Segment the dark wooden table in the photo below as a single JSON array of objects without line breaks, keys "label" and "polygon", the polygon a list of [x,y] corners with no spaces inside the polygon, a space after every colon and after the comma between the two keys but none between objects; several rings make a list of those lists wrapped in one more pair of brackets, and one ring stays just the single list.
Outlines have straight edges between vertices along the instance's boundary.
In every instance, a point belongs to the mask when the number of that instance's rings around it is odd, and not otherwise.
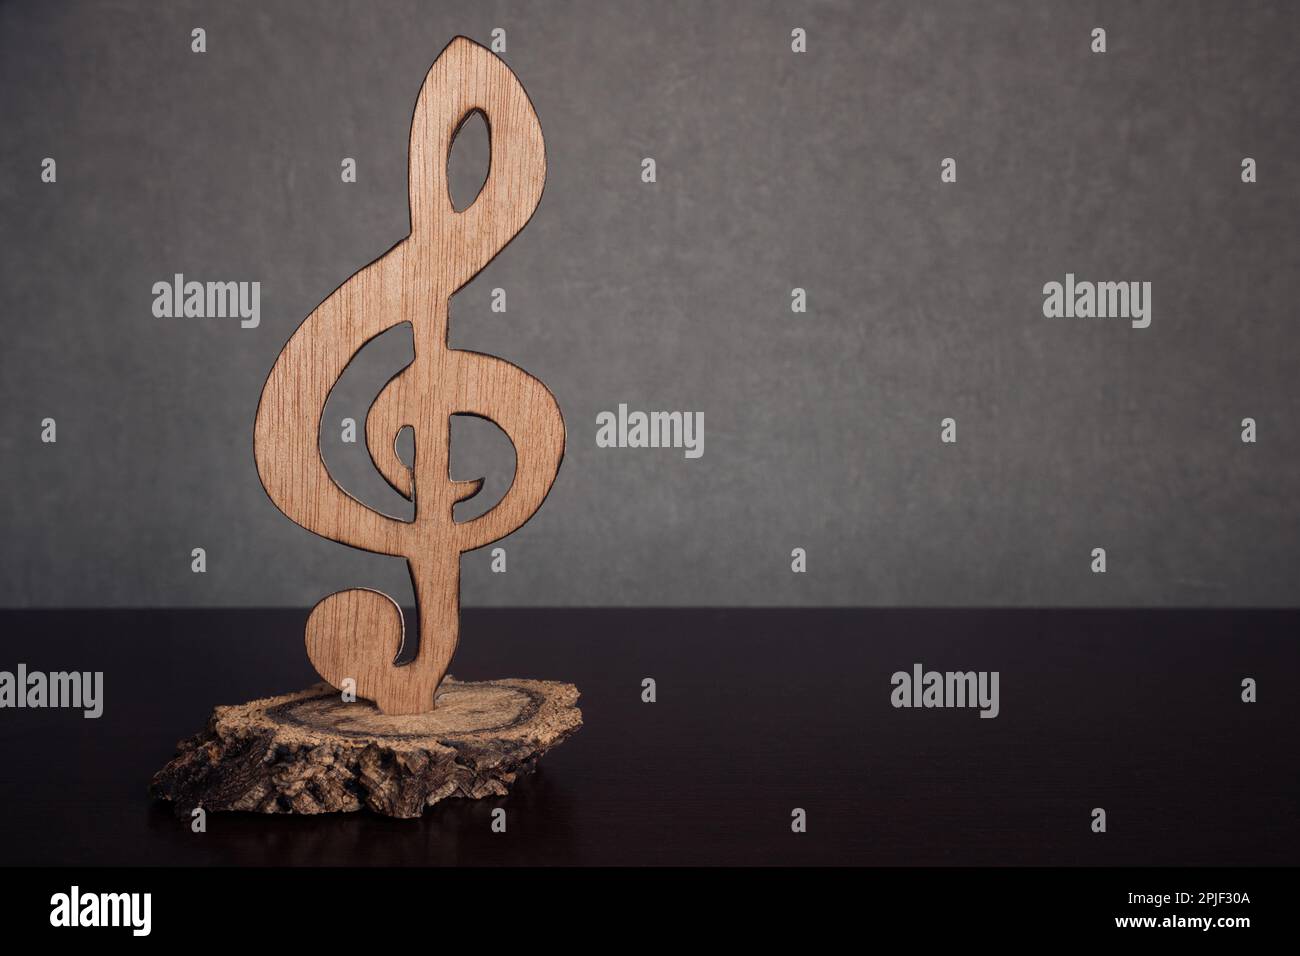
[{"label": "dark wooden table", "polygon": [[[105,671],[105,713],[98,721],[64,710],[0,710],[0,864],[1078,864],[1221,865],[1294,864],[1299,857],[1300,776],[1296,771],[1300,612],[1283,611],[707,610],[466,610],[454,674],[463,679],[520,676],[571,680],[580,687],[586,726],[505,799],[475,803],[444,801],[415,822],[364,815],[306,818],[213,814],[203,835],[147,797],[147,783],[180,738],[200,729],[212,706],[297,689],[315,680],[302,648],[303,611],[4,611],[2,669]],[[999,670],[1001,715],[990,721],[973,710],[899,710],[890,706],[890,674],[919,662],[938,670]],[[1259,703],[1241,703],[1239,681],[1249,675],[1259,683]],[[508,833],[490,831],[492,807],[508,808]],[[1091,808],[1107,809],[1108,833],[1090,832]],[[808,832],[790,832],[794,807],[807,810]],[[645,676],[657,680],[657,703],[640,700]]]}]

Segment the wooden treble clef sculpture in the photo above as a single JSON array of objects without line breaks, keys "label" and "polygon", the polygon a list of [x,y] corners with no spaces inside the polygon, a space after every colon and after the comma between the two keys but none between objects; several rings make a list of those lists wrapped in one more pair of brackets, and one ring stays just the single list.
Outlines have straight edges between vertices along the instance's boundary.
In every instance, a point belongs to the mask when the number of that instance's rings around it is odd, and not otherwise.
[{"label": "wooden treble clef sculpture", "polygon": [[[399,606],[388,596],[370,589],[349,589],[326,597],[313,609],[306,626],[307,653],[319,674],[336,687],[353,677],[357,693],[390,715],[429,712],[459,639],[459,554],[493,542],[521,526],[540,506],[555,478],[564,451],[565,427],[554,397],[541,382],[501,358],[448,347],[448,300],[522,230],[539,203],[545,178],[544,143],[535,110],[512,71],[492,53],[464,37],[456,37],[433,63],[419,94],[412,122],[409,150],[410,236],[346,281],[309,315],[285,345],[263,389],[255,424],[255,454],[260,479],[272,501],[293,521],[317,534],[359,549],[407,558],[418,610],[418,652],[412,661],[397,666],[408,633]],[[409,523],[374,511],[345,492],[329,475],[319,449],[320,420],[328,394],[353,357],[368,341],[401,322],[413,326],[414,360],[387,383],[367,413],[366,444],[375,465],[392,486],[415,505]],[[453,505],[476,494],[483,481],[451,481],[449,473],[450,415],[469,414],[496,422],[515,445],[516,469],[511,487],[494,509],[470,521],[453,522]],[[478,110],[490,129],[490,172],[475,202],[459,213],[452,205],[445,173],[453,139],[462,122]],[[396,454],[396,435],[407,425],[415,431],[415,459],[409,469]]]}]

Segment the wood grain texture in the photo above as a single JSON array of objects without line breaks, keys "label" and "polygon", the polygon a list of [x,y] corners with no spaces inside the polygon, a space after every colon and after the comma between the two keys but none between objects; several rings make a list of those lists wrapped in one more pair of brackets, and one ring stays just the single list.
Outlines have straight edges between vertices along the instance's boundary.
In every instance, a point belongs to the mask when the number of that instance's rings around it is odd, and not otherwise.
[{"label": "wood grain texture", "polygon": [[518,777],[532,770],[543,754],[582,726],[576,687],[565,683],[513,679],[484,682],[459,682],[449,677],[438,691],[438,708],[420,715],[386,715],[366,701],[343,703],[338,692],[324,683],[300,692],[215,709],[204,731],[180,743],[175,757],[155,775],[150,788],[153,796],[173,802],[178,815],[200,806],[211,811],[314,814],[365,809],[395,817],[417,817],[429,806],[449,797],[480,798],[505,795]]},{"label": "wood grain texture", "polygon": [[[307,651],[318,673],[336,687],[352,677],[359,695],[371,700],[385,713],[408,714],[429,711],[458,641],[460,554],[501,538],[524,524],[548,494],[563,456],[565,431],[558,405],[545,385],[504,359],[448,346],[448,299],[486,265],[524,227],[539,203],[547,170],[540,124],[527,95],[505,63],[481,46],[458,36],[433,63],[419,94],[412,123],[409,153],[410,235],[344,283],[312,312],[286,344],[264,387],[257,414],[254,445],[259,476],[271,500],[293,521],[317,534],[360,549],[407,558],[418,614],[418,650],[409,664],[394,665],[409,636],[399,607],[381,592],[357,588],[328,596],[313,609],[306,630]],[[367,448],[377,468],[397,491],[414,503],[414,519],[408,522],[375,511],[349,495],[330,475],[319,450],[320,419],[328,396],[352,358],[370,339],[403,322],[412,326],[415,358],[388,382],[369,409],[366,425]],[[482,481],[452,481],[449,471],[450,415],[474,415],[495,422],[515,445],[516,469],[512,484],[495,508],[471,520],[454,522],[452,506],[478,492]],[[448,192],[447,163],[456,131],[475,110],[483,114],[490,133],[490,171],[478,196],[467,209],[455,211]],[[396,455],[396,436],[407,425],[416,434],[413,468]]]}]

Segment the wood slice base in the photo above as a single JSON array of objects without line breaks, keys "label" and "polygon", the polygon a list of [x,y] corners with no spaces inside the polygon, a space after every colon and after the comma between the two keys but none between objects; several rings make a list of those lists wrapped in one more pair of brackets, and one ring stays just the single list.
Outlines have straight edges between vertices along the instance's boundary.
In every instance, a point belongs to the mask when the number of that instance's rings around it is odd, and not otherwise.
[{"label": "wood slice base", "polygon": [[387,716],[366,701],[344,703],[338,690],[323,683],[298,692],[215,709],[204,731],[180,743],[177,755],[152,779],[151,795],[174,802],[177,812],[186,815],[194,809],[313,814],[368,809],[391,817],[419,817],[426,807],[448,797],[480,798],[504,795],[519,776],[531,771],[542,754],[574,733],[582,723],[574,684],[518,679],[462,683],[448,676],[438,691],[435,709],[427,714]]}]

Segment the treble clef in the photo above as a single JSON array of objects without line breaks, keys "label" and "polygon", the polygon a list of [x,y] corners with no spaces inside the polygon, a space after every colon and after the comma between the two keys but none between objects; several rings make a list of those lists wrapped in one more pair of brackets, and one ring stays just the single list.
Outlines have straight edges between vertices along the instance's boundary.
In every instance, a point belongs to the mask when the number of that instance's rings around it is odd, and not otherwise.
[{"label": "treble clef", "polygon": [[[343,283],[305,319],[284,347],[264,386],[256,417],[254,447],[259,477],[273,503],[295,523],[322,536],[356,548],[406,558],[418,612],[418,650],[412,661],[399,665],[408,636],[400,606],[380,591],[358,588],[334,593],[316,604],[306,624],[306,650],[319,675],[337,688],[351,677],[357,693],[389,715],[429,712],[458,642],[460,555],[512,533],[539,508],[555,479],[564,451],[565,427],[555,398],[541,382],[502,358],[448,347],[448,301],[524,228],[540,201],[547,168],[541,128],[532,104],[512,71],[492,53],[465,37],[456,37],[433,62],[417,98],[409,144],[410,235]],[[373,510],[348,494],[330,476],[318,447],[321,419],[327,397],[353,356],[371,339],[402,322],[412,325],[415,359],[386,383],[368,412],[365,433],[369,455],[388,483],[415,505],[409,522]],[[459,413],[496,422],[515,446],[516,470],[510,487],[494,509],[470,521],[453,521],[453,505],[478,493],[483,481],[452,481],[449,470],[450,418]],[[451,203],[446,171],[452,143],[460,125],[477,110],[490,131],[490,171],[474,203],[458,212]],[[415,455],[410,468],[397,455],[395,440],[405,426],[415,433]]]}]

